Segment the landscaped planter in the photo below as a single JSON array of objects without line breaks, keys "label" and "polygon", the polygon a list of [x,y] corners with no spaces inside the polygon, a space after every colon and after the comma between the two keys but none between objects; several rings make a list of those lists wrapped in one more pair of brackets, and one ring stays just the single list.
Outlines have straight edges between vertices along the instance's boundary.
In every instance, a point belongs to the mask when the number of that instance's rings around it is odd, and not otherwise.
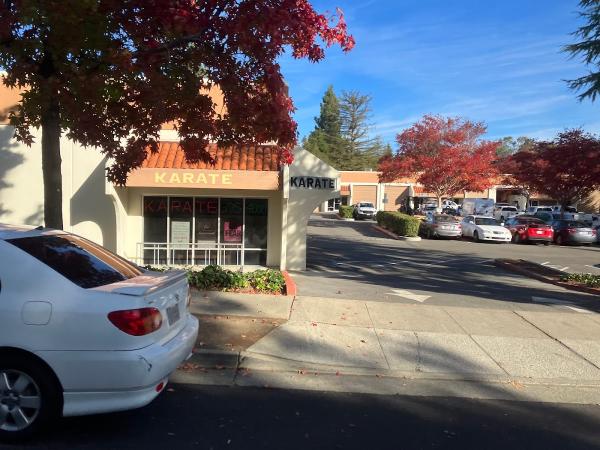
[{"label": "landscaped planter", "polygon": [[[215,265],[210,265],[202,268],[198,267],[185,267],[189,284],[193,288],[204,291],[209,290],[252,294],[295,295],[296,287],[292,279],[288,273],[273,269],[263,269],[250,272],[234,271]],[[182,268],[177,268],[161,266],[147,266],[148,269],[162,271]]]}]

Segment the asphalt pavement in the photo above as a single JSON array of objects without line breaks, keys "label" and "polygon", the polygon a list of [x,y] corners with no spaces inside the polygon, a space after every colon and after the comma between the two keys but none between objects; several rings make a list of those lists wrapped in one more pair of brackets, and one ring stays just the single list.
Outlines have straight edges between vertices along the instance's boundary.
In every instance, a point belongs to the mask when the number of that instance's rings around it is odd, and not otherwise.
[{"label": "asphalt pavement", "polygon": [[58,422],[52,430],[26,445],[1,447],[7,450],[25,449],[84,450],[201,449],[205,450],[236,449],[361,449],[497,449],[518,448],[556,450],[600,448],[600,405],[571,405],[508,401],[475,400],[439,397],[388,396],[306,391],[172,385],[151,405],[138,410],[115,414],[65,419]]},{"label": "asphalt pavement", "polygon": [[418,242],[400,241],[391,239],[375,229],[370,221],[349,222],[314,216],[309,223],[307,271],[293,274],[298,286],[299,296],[305,296],[405,303],[420,303],[449,306],[466,306],[515,309],[537,309],[553,305],[563,309],[568,305],[582,306],[595,311],[600,310],[597,297],[568,290],[504,271],[494,266],[493,261],[497,258],[525,259],[568,271],[600,273],[600,247],[568,247],[486,243],[475,243],[469,240],[423,240]]}]

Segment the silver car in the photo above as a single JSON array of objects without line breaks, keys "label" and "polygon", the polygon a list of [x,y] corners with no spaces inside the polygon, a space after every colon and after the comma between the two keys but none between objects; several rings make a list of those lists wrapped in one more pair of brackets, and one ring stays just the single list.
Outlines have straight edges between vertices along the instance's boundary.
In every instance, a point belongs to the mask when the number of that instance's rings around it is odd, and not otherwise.
[{"label": "silver car", "polygon": [[421,225],[420,232],[426,237],[431,239],[437,237],[460,238],[462,234],[462,227],[461,225],[454,216],[442,214],[437,214],[433,215],[429,215],[425,221]]},{"label": "silver car", "polygon": [[597,231],[591,227],[587,226],[584,222],[571,220],[555,220],[552,225],[554,232],[554,241],[557,245],[572,244],[577,244],[590,245],[597,241]]}]

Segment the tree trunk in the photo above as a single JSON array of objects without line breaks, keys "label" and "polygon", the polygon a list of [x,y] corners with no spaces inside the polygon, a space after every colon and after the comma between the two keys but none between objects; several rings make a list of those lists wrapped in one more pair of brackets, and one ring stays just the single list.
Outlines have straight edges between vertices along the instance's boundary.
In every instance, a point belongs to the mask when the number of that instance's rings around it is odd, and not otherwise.
[{"label": "tree trunk", "polygon": [[442,210],[442,196],[437,196],[437,212],[441,212]]},{"label": "tree trunk", "polygon": [[51,95],[48,104],[44,109],[41,120],[42,132],[42,165],[44,188],[44,216],[45,226],[50,228],[63,229],[62,206],[62,181],[61,166],[60,143],[61,130],[60,125],[60,108],[55,96]]}]

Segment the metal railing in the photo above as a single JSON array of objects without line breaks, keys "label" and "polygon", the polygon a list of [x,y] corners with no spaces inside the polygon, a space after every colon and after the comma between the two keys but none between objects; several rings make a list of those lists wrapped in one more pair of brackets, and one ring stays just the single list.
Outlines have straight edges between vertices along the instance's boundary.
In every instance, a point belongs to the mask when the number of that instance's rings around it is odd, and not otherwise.
[{"label": "metal railing", "polygon": [[193,265],[202,266],[211,264],[241,266],[243,265],[244,250],[262,250],[260,249],[244,249],[243,244],[220,243],[188,243],[138,242],[136,253],[136,263],[144,265]]}]

